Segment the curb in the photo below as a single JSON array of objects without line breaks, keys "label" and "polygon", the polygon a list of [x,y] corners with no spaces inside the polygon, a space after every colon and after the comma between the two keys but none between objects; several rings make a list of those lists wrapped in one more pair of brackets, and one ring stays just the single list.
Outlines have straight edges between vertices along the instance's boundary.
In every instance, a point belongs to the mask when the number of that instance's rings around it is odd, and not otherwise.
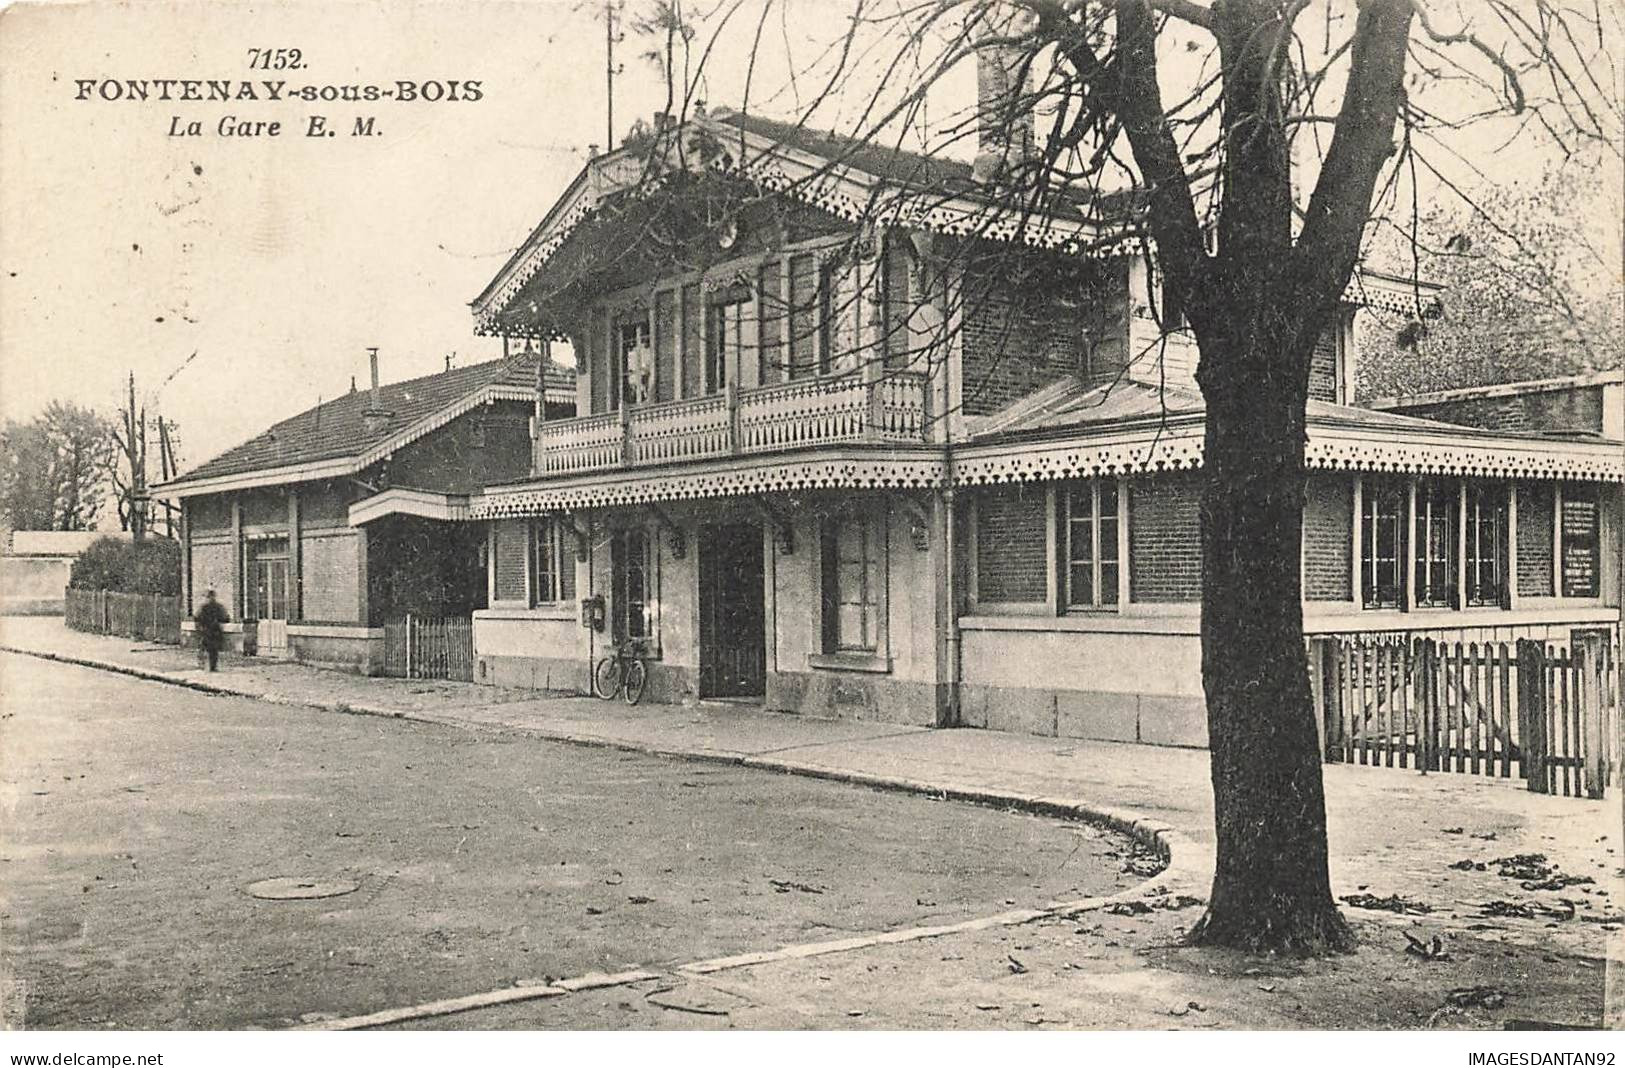
[{"label": "curb", "polygon": [[98,660],[1,645],[0,651],[95,669],[220,696],[236,696],[284,706],[476,729],[513,730],[554,742],[649,755],[662,758],[737,766],[949,801],[1007,808],[1028,814],[1094,824],[1124,834],[1150,849],[1165,863],[1162,871],[1129,889],[1110,896],[1071,902],[1051,902],[1028,918],[1094,909],[1122,900],[1146,896],[1145,891],[1158,885],[1204,899],[1208,888],[1190,862],[1201,846],[1168,824],[1129,810],[1101,806],[1079,799],[1036,796],[960,784],[940,784],[814,764],[731,752],[657,746],[520,725],[473,722],[463,718],[333,701],[311,701],[230,688]]}]

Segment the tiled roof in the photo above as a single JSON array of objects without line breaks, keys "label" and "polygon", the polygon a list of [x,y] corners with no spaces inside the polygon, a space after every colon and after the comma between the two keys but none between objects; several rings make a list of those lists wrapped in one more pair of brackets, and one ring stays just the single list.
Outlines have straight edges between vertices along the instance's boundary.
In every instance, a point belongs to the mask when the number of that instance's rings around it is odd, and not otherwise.
[{"label": "tiled roof", "polygon": [[[977,442],[1016,437],[1037,437],[1089,428],[1107,428],[1165,420],[1172,422],[1198,422],[1205,413],[1205,401],[1199,391],[1172,385],[1157,386],[1129,380],[1087,382],[1069,377],[1017,400],[979,423],[972,437]],[[1440,421],[1310,399],[1306,405],[1308,422],[1327,427],[1352,427],[1393,432],[1412,431],[1505,438],[1540,438],[1552,435],[1489,432]]]},{"label": "tiled roof", "polygon": [[[971,163],[925,154],[888,144],[884,138],[864,140],[829,131],[771,119],[757,115],[719,109],[709,113],[708,118],[768,139],[779,145],[827,159],[872,176],[901,186],[942,194],[962,194],[974,197],[986,197],[987,187],[974,179]],[[1094,193],[1057,192],[1054,207],[1059,214],[1083,218],[1092,206],[1097,213],[1119,211],[1135,195],[1131,192]]]},{"label": "tiled roof", "polygon": [[[508,360],[492,360],[379,387],[382,407],[393,415],[386,425],[369,427],[363,415],[371,403],[370,390],[352,391],[282,421],[258,435],[222,453],[172,481],[170,485],[313,462],[359,456],[378,443],[491,385],[529,390],[535,386],[535,357],[519,357]],[[574,370],[555,364],[547,373],[546,388],[574,390]]]}]

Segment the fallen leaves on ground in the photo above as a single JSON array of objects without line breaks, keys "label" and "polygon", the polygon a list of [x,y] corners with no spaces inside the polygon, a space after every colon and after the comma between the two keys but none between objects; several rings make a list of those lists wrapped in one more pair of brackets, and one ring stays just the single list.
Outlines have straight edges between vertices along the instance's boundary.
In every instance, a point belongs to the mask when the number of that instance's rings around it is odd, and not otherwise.
[{"label": "fallen leaves on ground", "polygon": [[1397,894],[1384,898],[1368,893],[1342,895],[1340,900],[1353,907],[1372,910],[1393,912],[1400,914],[1427,914],[1433,911],[1432,907],[1425,903],[1407,899]]}]

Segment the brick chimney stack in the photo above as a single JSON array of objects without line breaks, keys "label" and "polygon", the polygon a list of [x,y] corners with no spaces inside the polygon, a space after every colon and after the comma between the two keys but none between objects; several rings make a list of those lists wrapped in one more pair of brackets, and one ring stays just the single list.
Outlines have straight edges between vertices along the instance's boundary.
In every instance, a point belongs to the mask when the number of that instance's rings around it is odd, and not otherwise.
[{"label": "brick chimney stack", "polygon": [[1007,4],[994,4],[986,11],[978,37],[987,44],[977,48],[977,153],[973,162],[973,176],[981,183],[996,183],[1014,166],[1032,158],[1035,153],[1035,120],[1033,112],[1033,81],[1030,49],[1008,43],[991,43],[995,39],[1022,37],[1033,29],[1034,18],[1029,12],[1014,10]]},{"label": "brick chimney stack", "polygon": [[378,347],[368,347],[371,381],[369,404],[363,415],[363,421],[368,433],[377,433],[387,428],[394,414],[384,409],[381,399]]}]

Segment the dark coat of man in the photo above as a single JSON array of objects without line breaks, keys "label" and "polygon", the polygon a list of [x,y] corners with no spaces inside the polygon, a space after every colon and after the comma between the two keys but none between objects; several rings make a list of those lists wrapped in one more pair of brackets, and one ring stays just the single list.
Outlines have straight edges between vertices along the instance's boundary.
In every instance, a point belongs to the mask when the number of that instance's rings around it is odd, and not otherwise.
[{"label": "dark coat of man", "polygon": [[196,628],[200,645],[204,650],[217,652],[224,648],[225,641],[224,624],[231,620],[223,605],[216,600],[214,590],[207,593],[205,602],[196,610],[195,617]]}]

